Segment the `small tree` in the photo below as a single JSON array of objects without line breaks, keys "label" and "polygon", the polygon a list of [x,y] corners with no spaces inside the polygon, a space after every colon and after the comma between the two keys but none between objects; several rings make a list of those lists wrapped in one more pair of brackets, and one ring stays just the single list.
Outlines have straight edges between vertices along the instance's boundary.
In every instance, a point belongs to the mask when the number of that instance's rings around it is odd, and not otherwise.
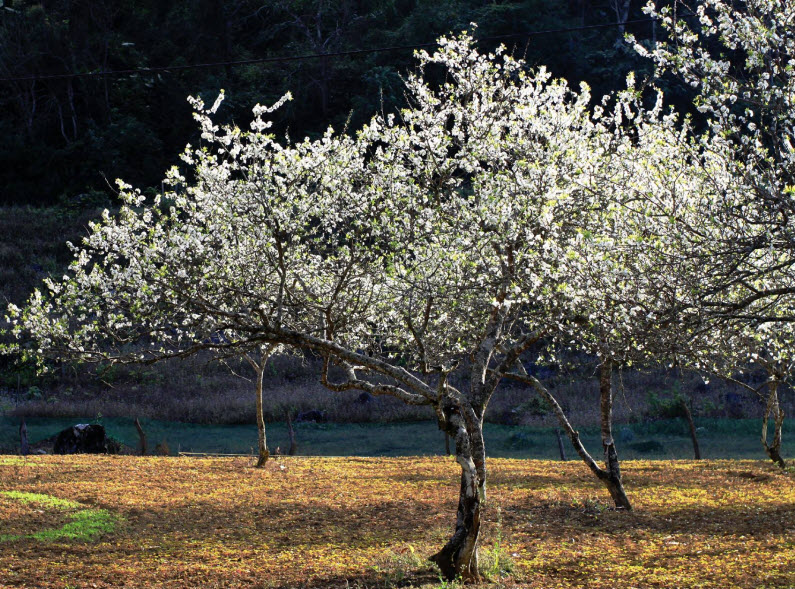
[{"label": "small tree", "polygon": [[614,367],[657,362],[674,354],[681,339],[682,320],[691,312],[682,296],[683,275],[689,284],[698,283],[702,262],[682,235],[697,225],[714,192],[711,177],[705,170],[688,121],[664,111],[661,92],[651,110],[642,107],[643,98],[630,75],[627,90],[616,95],[612,111],[596,110],[604,130],[593,137],[593,146],[601,155],[587,175],[578,180],[587,182],[582,188],[588,196],[584,202],[591,210],[565,244],[565,253],[555,258],[566,280],[560,285],[569,293],[564,303],[550,309],[554,328],[550,333],[557,347],[583,351],[596,359],[600,396],[600,425],[605,467],[600,467],[587,451],[552,394],[537,380],[522,373],[513,376],[530,384],[552,405],[564,430],[582,459],[607,488],[617,507],[632,509],[622,482],[618,453],[612,429],[613,389],[612,379]]},{"label": "small tree", "polygon": [[244,353],[244,357],[254,370],[256,374],[256,420],[258,432],[258,458],[256,466],[261,467],[265,465],[270,455],[267,445],[266,428],[263,410],[263,386],[264,374],[267,362],[274,350],[275,345],[269,345],[260,349],[257,355],[247,352]]},{"label": "small tree", "polygon": [[[773,462],[784,468],[786,464],[781,454],[783,426],[785,416],[779,400],[780,387],[791,381],[795,362],[792,352],[793,342],[792,324],[780,322],[760,323],[743,321],[732,324],[722,324],[717,336],[692,340],[689,347],[681,357],[695,368],[738,385],[758,396],[764,407],[762,422],[761,442],[765,451]],[[745,372],[759,365],[766,375],[765,381],[760,387],[755,387],[737,378],[737,373]],[[773,439],[769,440],[768,431],[771,418],[773,427]]]}]

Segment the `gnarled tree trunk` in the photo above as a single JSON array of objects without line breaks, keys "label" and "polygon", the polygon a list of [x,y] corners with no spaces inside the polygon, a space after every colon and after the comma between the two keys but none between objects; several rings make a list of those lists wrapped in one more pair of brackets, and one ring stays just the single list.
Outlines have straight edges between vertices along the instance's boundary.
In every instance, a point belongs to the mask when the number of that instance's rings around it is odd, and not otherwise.
[{"label": "gnarled tree trunk", "polygon": [[[449,581],[460,577],[463,581],[480,581],[478,567],[478,544],[482,510],[485,499],[485,471],[477,466],[477,455],[478,439],[482,441],[482,422],[467,423],[459,410],[447,408],[445,412],[445,422],[439,426],[454,439],[456,460],[461,468],[461,476],[459,498],[455,530],[451,538],[441,550],[429,559],[439,566],[443,576]],[[474,425],[476,431],[470,431]]]},{"label": "gnarled tree trunk", "polygon": [[[768,396],[763,420],[763,424],[761,440],[766,452],[773,462],[777,463],[781,468],[785,468],[786,464],[781,455],[782,433],[782,429],[784,418],[783,410],[781,409],[777,394],[779,382],[771,379],[768,383]],[[772,443],[768,444],[768,424],[771,416],[773,417],[774,431],[773,439]]]}]

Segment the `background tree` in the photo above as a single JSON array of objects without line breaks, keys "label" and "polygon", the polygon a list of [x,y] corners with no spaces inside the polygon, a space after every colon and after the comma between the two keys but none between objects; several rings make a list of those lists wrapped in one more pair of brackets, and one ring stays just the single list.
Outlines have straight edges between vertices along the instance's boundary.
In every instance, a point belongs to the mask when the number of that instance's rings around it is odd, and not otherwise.
[{"label": "background tree", "polygon": [[[780,403],[781,389],[790,382],[793,370],[792,345],[792,322],[757,321],[753,319],[755,308],[745,309],[749,316],[741,321],[723,322],[691,339],[680,352],[679,357],[685,365],[705,373],[710,376],[717,376],[742,387],[759,398],[763,407],[761,442],[765,451],[773,462],[784,468],[786,464],[781,454],[783,427],[785,415]],[[744,381],[741,375],[761,371],[764,375],[764,381],[758,388]],[[772,418],[772,440],[768,437]],[[770,314],[769,301],[764,312]]]},{"label": "background tree", "polygon": [[[659,72],[672,72],[696,89],[695,106],[706,118],[707,126],[699,138],[698,168],[709,177],[711,198],[703,199],[699,214],[684,222],[679,251],[699,263],[700,273],[680,273],[681,290],[680,316],[684,320],[681,358],[729,378],[751,361],[762,366],[768,376],[762,442],[773,461],[783,464],[780,453],[782,413],[778,398],[779,385],[789,374],[788,346],[794,296],[792,213],[794,103],[795,80],[791,63],[795,50],[794,8],[790,2],[745,2],[742,6],[718,0],[691,3],[677,2],[658,10],[649,2],[645,12],[660,19],[671,40],[648,51],[636,43],[636,49],[656,62]],[[768,418],[774,417],[773,444],[768,444]],[[683,10],[696,15],[694,19],[678,18]]]},{"label": "background tree", "polygon": [[[526,38],[520,34],[615,22],[615,15],[608,0],[585,1],[581,7],[538,0],[513,0],[491,4],[476,0],[394,2],[389,0],[331,2],[318,0],[268,2],[261,0],[150,1],[90,2],[83,0],[15,0],[12,9],[0,11],[0,78],[23,78],[0,82],[0,129],[8,139],[0,148],[0,203],[43,205],[64,201],[81,208],[114,198],[105,176],[119,175],[152,194],[159,189],[162,171],[175,163],[186,137],[196,138],[185,95],[206,94],[225,88],[231,97],[218,115],[220,121],[247,120],[249,106],[259,100],[270,104],[291,89],[295,100],[275,115],[276,128],[295,137],[319,137],[330,122],[340,130],[350,119],[350,129],[359,129],[375,111],[394,112],[405,106],[401,74],[413,63],[411,50],[245,65],[162,70],[200,64],[429,43],[444,34],[481,22],[480,38],[519,35],[487,42],[483,48],[494,48],[502,41],[533,65],[545,64],[554,74],[575,81],[587,79],[599,94],[619,86],[627,70],[645,64],[630,52],[615,49],[616,28],[600,28]],[[102,76],[102,72],[161,67],[158,71]],[[646,25],[635,25],[629,29],[645,40],[652,32]],[[49,172],[44,178],[38,173],[38,162],[46,162]],[[630,17],[642,16],[633,4]]]},{"label": "background tree", "polygon": [[[795,53],[795,26],[792,19],[793,6],[787,1],[750,1],[741,6],[717,0],[689,3],[678,1],[659,10],[649,3],[645,12],[660,19],[671,40],[650,50],[636,43],[638,51],[654,60],[660,72],[672,72],[696,89],[695,105],[709,123],[701,140],[705,168],[711,170],[716,196],[705,219],[711,221],[711,246],[700,231],[692,231],[689,239],[697,241],[704,258],[713,260],[704,273],[712,286],[699,289],[700,297],[692,305],[728,320],[738,319],[753,305],[757,319],[792,320],[790,299],[794,293],[792,216],[793,158],[792,140],[795,121],[794,95],[795,79],[790,61]],[[775,301],[775,308],[753,303],[762,300]],[[695,20],[678,17],[685,10],[696,15]]]},{"label": "background tree", "polygon": [[513,377],[529,384],[550,404],[580,457],[607,487],[617,507],[632,508],[622,484],[619,459],[612,430],[613,390],[613,368],[654,364],[673,357],[682,338],[679,321],[682,287],[678,277],[685,275],[697,284],[700,274],[699,260],[691,250],[676,249],[682,245],[681,234],[695,223],[711,193],[711,178],[698,164],[698,145],[694,142],[690,125],[663,109],[663,95],[659,92],[653,109],[643,107],[643,96],[630,76],[628,89],[613,97],[611,109],[597,108],[594,116],[601,130],[592,136],[591,149],[602,156],[592,161],[589,172],[576,179],[587,196],[580,204],[590,210],[565,245],[563,255],[555,257],[566,280],[558,286],[568,293],[566,303],[552,309],[551,337],[557,350],[584,352],[595,361],[600,393],[600,422],[605,467],[600,467],[581,443],[580,438],[549,389],[521,369]]}]

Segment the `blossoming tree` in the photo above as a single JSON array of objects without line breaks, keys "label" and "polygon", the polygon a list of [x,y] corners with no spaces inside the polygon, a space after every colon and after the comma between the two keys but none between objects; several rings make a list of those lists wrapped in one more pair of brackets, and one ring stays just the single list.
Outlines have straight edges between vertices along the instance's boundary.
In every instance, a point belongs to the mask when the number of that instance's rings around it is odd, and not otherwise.
[{"label": "blossoming tree", "polygon": [[581,202],[591,208],[562,246],[566,251],[557,257],[560,273],[567,278],[559,285],[567,294],[565,304],[549,309],[547,320],[551,323],[550,337],[555,348],[582,351],[596,359],[600,394],[599,406],[604,467],[599,466],[585,448],[557,400],[541,382],[521,370],[510,376],[529,384],[549,402],[579,455],[607,488],[617,507],[632,509],[624,489],[616,444],[612,432],[613,384],[614,367],[651,364],[675,357],[686,337],[681,324],[694,323],[692,303],[688,288],[698,283],[704,267],[695,238],[682,240],[692,228],[703,224],[704,212],[715,197],[712,176],[702,160],[701,150],[688,121],[663,108],[663,94],[658,92],[655,105],[649,109],[643,106],[643,96],[630,75],[627,89],[614,97],[611,110],[596,108],[594,115],[601,132],[591,134],[591,148],[601,155],[592,161],[589,173],[576,179],[587,196]]},{"label": "blossoming tree", "polygon": [[[660,19],[670,39],[651,48],[636,44],[636,50],[654,60],[660,74],[668,72],[679,77],[695,90],[695,107],[705,116],[706,130],[700,138],[704,158],[718,163],[722,172],[713,176],[717,195],[703,220],[707,225],[692,228],[691,235],[709,235],[709,240],[702,238],[699,251],[712,260],[703,277],[710,285],[701,289],[694,303],[713,316],[731,320],[743,317],[757,321],[792,321],[791,299],[795,292],[795,236],[791,219],[795,210],[795,149],[792,142],[795,131],[795,24],[792,3],[787,0],[750,0],[741,4],[719,0],[704,0],[688,4],[678,0],[659,10],[650,2],[645,12]],[[696,18],[681,18],[683,12],[693,14]],[[754,318],[745,311],[754,306]],[[770,305],[753,305],[762,299]]]},{"label": "blossoming tree", "polygon": [[[34,294],[24,309],[9,308],[18,342],[15,352],[117,361],[152,361],[210,350],[220,356],[247,354],[258,367],[256,355],[272,348],[310,350],[324,358],[320,381],[332,391],[357,389],[433,408],[440,427],[454,439],[461,480],[455,532],[433,559],[447,578],[478,579],[477,550],[482,508],[486,497],[486,454],[482,431],[485,410],[499,383],[525,351],[551,330],[549,309],[567,305],[577,285],[566,288],[560,260],[567,240],[589,213],[583,181],[602,154],[590,145],[605,130],[590,116],[587,88],[575,92],[543,70],[530,74],[522,63],[503,54],[480,56],[467,36],[442,40],[439,52],[419,54],[420,70],[406,81],[412,105],[398,116],[376,117],[354,137],[328,132],[319,141],[277,142],[264,118],[269,109],[257,107],[250,131],[216,126],[201,101],[194,102],[202,132],[202,147],[186,149],[182,159],[193,168],[190,181],[173,169],[166,179],[172,190],[149,204],[139,192],[121,183],[123,207],[117,216],[106,214],[79,248],[68,275]],[[424,79],[425,69],[443,67],[448,78],[435,86]],[[454,387],[448,378],[455,370],[464,373],[465,387]]]},{"label": "blossoming tree", "polygon": [[[680,274],[683,305],[690,310],[683,325],[679,357],[686,364],[729,378],[752,362],[762,366],[767,374],[762,442],[770,458],[781,465],[781,427],[784,417],[778,398],[779,387],[791,374],[791,325],[795,317],[795,236],[791,219],[795,210],[795,150],[792,143],[795,130],[795,6],[787,0],[750,0],[741,4],[719,0],[686,3],[678,0],[659,10],[650,1],[645,12],[660,19],[669,36],[669,41],[650,48],[635,44],[639,52],[653,59],[660,73],[671,72],[695,89],[695,107],[704,115],[706,130],[699,135],[700,168],[709,175],[713,196],[683,230],[679,251],[700,260],[701,272]],[[768,418],[774,421],[773,442],[768,442]],[[693,14],[695,18],[680,18],[683,12]]]}]

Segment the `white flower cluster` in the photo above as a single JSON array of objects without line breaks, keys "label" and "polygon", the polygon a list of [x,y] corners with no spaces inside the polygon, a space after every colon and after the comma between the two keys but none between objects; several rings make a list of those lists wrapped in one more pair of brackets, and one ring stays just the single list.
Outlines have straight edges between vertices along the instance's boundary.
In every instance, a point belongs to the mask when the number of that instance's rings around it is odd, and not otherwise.
[{"label": "white flower cluster", "polygon": [[[416,375],[445,375],[459,364],[472,368],[470,399],[482,412],[497,382],[532,345],[574,347],[622,363],[686,356],[697,366],[718,364],[714,349],[781,356],[790,348],[791,330],[776,327],[783,317],[791,317],[794,190],[792,149],[795,35],[788,1],[749,1],[744,13],[719,0],[705,0],[697,11],[702,24],[696,31],[667,10],[647,9],[662,20],[677,43],[637,49],[664,70],[675,70],[697,89],[699,108],[708,116],[708,132],[699,135],[687,120],[665,109],[662,93],[650,109],[631,75],[626,90],[604,99],[595,107],[587,85],[576,89],[503,53],[481,55],[468,35],[444,39],[435,53],[418,52],[419,69],[406,80],[411,107],[394,116],[376,116],[353,137],[328,130],[321,139],[278,142],[264,116],[290,98],[288,94],[273,107],[256,106],[250,131],[215,125],[212,120],[223,94],[208,111],[200,99],[191,99],[203,137],[201,148],[187,147],[183,156],[196,178],[190,183],[174,168],[165,179],[170,190],[148,204],[141,193],[120,182],[124,206],[116,215],[106,214],[77,251],[69,275],[36,293],[24,309],[8,308],[19,343],[12,352],[129,360],[184,355],[209,347],[221,354],[243,354],[267,344],[313,349],[349,370],[348,385],[439,406],[441,388]],[[742,64],[711,55],[702,40],[714,38],[745,56]],[[423,74],[429,66],[446,69],[444,83],[430,83]]]}]

